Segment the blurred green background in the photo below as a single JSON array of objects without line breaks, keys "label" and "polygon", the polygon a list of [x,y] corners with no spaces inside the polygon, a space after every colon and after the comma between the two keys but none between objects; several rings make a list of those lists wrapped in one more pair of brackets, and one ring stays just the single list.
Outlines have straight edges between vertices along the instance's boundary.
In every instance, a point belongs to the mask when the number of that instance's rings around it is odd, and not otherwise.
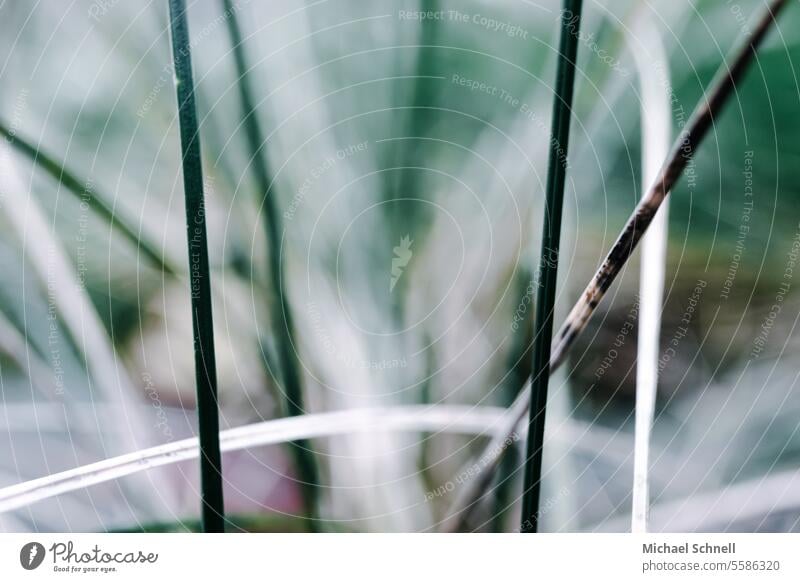
[{"label": "blurred green background", "polygon": [[[281,213],[282,288],[293,314],[307,413],[410,404],[506,406],[516,391],[513,318],[522,301],[540,236],[559,5],[553,1],[377,1],[241,2],[235,6],[273,181],[270,191]],[[794,485],[799,453],[796,327],[799,309],[791,263],[800,226],[799,9],[790,4],[671,198],[662,337],[663,361],[651,458],[654,530],[797,530],[800,498]],[[5,142],[0,159],[0,387],[3,401],[0,485],[9,485],[125,452],[194,435],[194,383],[187,279],[162,273],[86,204]],[[0,90],[3,124],[60,162],[182,269],[187,261],[178,132],[165,2],[44,1],[0,6]],[[586,3],[580,47],[556,315],[559,323],[599,265],[641,194],[640,90],[634,58],[637,14],[650,14],[669,58],[664,87],[672,99],[674,137],[761,1],[651,3],[629,0]],[[283,390],[267,304],[278,290],[268,273],[261,200],[236,89],[237,75],[221,1],[188,2],[206,184],[223,427],[279,418]],[[625,530],[630,511],[636,346],[634,333],[606,368],[611,344],[635,307],[639,272],[637,252],[551,386],[546,453],[543,528],[550,531]],[[425,496],[451,480],[489,434],[453,435],[444,424],[441,431],[357,433],[313,440],[322,473],[320,517],[329,529],[351,531],[425,531],[445,517],[452,495]],[[4,530],[67,531],[190,527],[197,515],[197,464],[187,462],[66,495],[0,516]],[[307,526],[289,448],[272,446],[225,454],[227,508],[245,529],[305,530]],[[520,479],[512,473],[508,488],[495,489],[473,527],[509,531],[515,528]],[[113,373],[100,378],[93,367],[92,309],[114,347]],[[418,10],[438,11],[438,19],[419,19]]]}]

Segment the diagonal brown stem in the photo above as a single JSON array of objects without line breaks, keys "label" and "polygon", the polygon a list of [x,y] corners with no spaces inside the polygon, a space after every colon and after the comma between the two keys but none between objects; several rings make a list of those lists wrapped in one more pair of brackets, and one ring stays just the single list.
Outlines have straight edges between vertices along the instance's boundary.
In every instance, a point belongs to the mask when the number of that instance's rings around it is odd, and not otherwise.
[{"label": "diagonal brown stem", "polygon": [[[688,122],[676,140],[654,184],[636,207],[606,258],[573,308],[556,336],[556,344],[551,353],[550,373],[554,372],[563,362],[568,351],[583,330],[601,300],[633,252],[655,216],[661,204],[680,177],[721,110],[733,93],[736,83],[740,80],[755,56],[756,50],[787,0],[772,0],[765,8],[754,29],[749,33],[735,53],[732,66],[722,64],[704,97],[696,106]],[[443,524],[444,531],[457,531],[462,530],[472,511],[490,486],[494,472],[507,448],[502,445],[514,432],[527,413],[530,397],[529,390],[523,389],[509,410],[506,421],[495,433],[486,450],[499,452],[490,458],[484,454],[480,458],[487,459],[480,474],[464,485],[448,513],[450,517]]]}]

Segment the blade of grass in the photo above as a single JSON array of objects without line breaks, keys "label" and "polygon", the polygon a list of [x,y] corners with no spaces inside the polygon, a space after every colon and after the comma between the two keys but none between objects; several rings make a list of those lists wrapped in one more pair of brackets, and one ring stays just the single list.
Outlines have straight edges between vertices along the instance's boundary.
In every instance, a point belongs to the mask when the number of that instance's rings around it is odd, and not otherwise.
[{"label": "blade of grass", "polygon": [[178,271],[164,256],[163,252],[141,235],[140,229],[126,219],[108,202],[109,198],[96,192],[92,186],[89,180],[81,180],[61,163],[21,136],[16,130],[13,131],[0,121],[0,136],[4,137],[8,143],[56,180],[81,201],[89,199],[91,208],[95,213],[121,232],[135,247],[142,251],[155,266],[171,275],[175,275]]},{"label": "blade of grass", "polygon": [[[224,453],[309,439],[361,433],[400,431],[429,433],[435,436],[444,434],[463,435],[479,434],[506,416],[506,409],[501,407],[477,407],[470,405],[401,405],[343,410],[265,421],[220,431],[220,447]],[[198,439],[193,437],[133,452],[6,487],[0,489],[0,513],[12,511],[46,499],[152,469],[193,459],[199,456]],[[564,440],[592,455],[608,450],[608,442],[581,441],[582,435],[586,435],[587,427],[575,422],[563,434]]]},{"label": "blade of grass", "polygon": [[[402,129],[407,138],[396,141],[397,151],[395,171],[386,175],[392,181],[385,190],[385,198],[388,204],[384,205],[388,226],[387,232],[391,246],[399,244],[403,237],[410,236],[416,249],[422,248],[430,218],[427,214],[427,205],[397,202],[410,197],[420,196],[425,179],[426,169],[429,162],[426,156],[424,138],[429,135],[434,122],[438,80],[434,80],[436,72],[438,35],[440,25],[436,19],[422,19],[419,23],[419,33],[411,86],[409,107],[404,111],[405,120]],[[398,279],[390,297],[392,315],[400,329],[404,326],[405,308],[408,287],[412,279],[408,274]],[[440,0],[421,0],[420,8],[422,14],[436,14],[440,9]]]},{"label": "blade of grass", "polygon": [[221,456],[219,441],[219,427],[215,352],[213,332],[212,304],[203,189],[203,175],[195,100],[189,37],[185,0],[169,0],[169,12],[181,141],[189,258],[190,281],[199,427],[199,441],[201,456],[202,519],[204,532],[224,532],[224,521]]},{"label": "blade of grass", "polygon": [[[557,336],[561,340],[551,354],[549,372],[553,372],[563,363],[566,355],[606,291],[627,261],[666,196],[681,176],[689,161],[706,136],[714,118],[718,115],[733,93],[736,84],[746,71],[764,37],[780,11],[786,5],[786,0],[772,0],[758,20],[757,26],[734,53],[734,61],[731,67],[723,63],[705,95],[696,106],[685,128],[674,143],[656,181],[639,203],[620,234],[611,251],[572,310]],[[445,522],[447,529],[460,530],[491,483],[491,477],[503,455],[503,443],[515,430],[524,417],[530,401],[530,392],[524,389],[508,411],[505,421],[494,433],[486,450],[501,450],[500,454],[493,457],[478,477],[468,482],[454,502],[449,515],[458,517]]]},{"label": "blade of grass", "polygon": [[[668,199],[657,214],[649,231],[643,239],[640,269],[640,326],[637,343],[634,466],[632,493],[632,515],[631,532],[646,533],[649,501],[649,463],[650,441],[657,393],[658,377],[659,344],[661,329],[661,317],[667,254],[668,226]],[[659,165],[669,153],[671,126],[668,61],[659,30],[650,14],[642,11],[638,16],[629,38],[638,73],[641,96],[642,184],[643,191],[658,178]]]},{"label": "blade of grass", "polygon": [[[231,0],[222,0],[237,73],[237,87],[244,117],[244,126],[257,187],[262,197],[264,209],[264,226],[268,247],[269,275],[274,288],[274,297],[269,304],[271,320],[277,340],[276,345],[280,375],[284,383],[286,415],[297,416],[305,414],[303,391],[300,371],[301,367],[294,349],[294,326],[289,305],[283,290],[283,274],[280,233],[282,228],[272,184],[271,174],[263,150],[266,142],[257,114],[249,77],[249,69],[243,45],[243,39],[236,15],[236,11]],[[292,451],[297,469],[306,510],[311,518],[312,530],[319,515],[319,476],[315,455],[310,443],[303,441],[292,442]]]},{"label": "blade of grass", "polygon": [[[504,414],[505,409],[498,407],[479,407],[456,405],[410,405],[389,407],[355,409],[291,417],[261,422],[222,431],[220,435],[221,451],[228,452],[268,445],[276,445],[301,440],[362,432],[384,431],[388,430],[456,434],[473,434],[482,432],[486,426],[495,422]],[[162,466],[198,458],[198,438],[189,438],[119,456],[0,489],[0,513],[10,511],[59,495]]]},{"label": "blade of grass", "polygon": [[568,161],[568,146],[578,40],[582,6],[582,0],[565,0],[561,14],[561,28],[553,110],[553,115],[547,176],[545,209],[539,267],[539,284],[537,292],[535,309],[531,396],[534,405],[530,407],[529,424],[522,504],[521,532],[534,533],[538,530],[538,518],[545,419],[549,376],[549,361],[552,338],[553,318],[559,253],[563,198]]}]

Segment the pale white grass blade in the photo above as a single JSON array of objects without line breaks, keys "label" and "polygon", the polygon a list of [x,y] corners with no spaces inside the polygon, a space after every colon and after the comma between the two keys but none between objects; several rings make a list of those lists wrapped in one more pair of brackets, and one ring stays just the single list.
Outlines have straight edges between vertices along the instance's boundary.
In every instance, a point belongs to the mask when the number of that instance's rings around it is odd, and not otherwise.
[{"label": "pale white grass blade", "polygon": [[[507,418],[507,409],[502,407],[477,407],[466,405],[410,405],[356,409],[282,418],[225,430],[220,433],[221,451],[228,452],[269,445],[275,445],[299,440],[360,433],[366,435],[382,432],[421,432],[463,435],[487,434],[489,427],[501,425]],[[0,489],[0,513],[8,512],[56,496],[159,467],[197,458],[199,453],[197,438],[193,437],[141,450]],[[570,421],[558,437],[574,443],[576,447],[594,452],[607,448],[617,434],[604,435],[601,439],[582,439],[587,433],[587,427]]]},{"label": "pale white grass blade", "polygon": [[[467,406],[418,406],[367,408],[283,418],[222,431],[220,435],[222,452],[226,452],[261,446],[334,435],[396,431],[420,431],[465,434],[481,433],[504,413],[503,408],[478,408]],[[55,496],[162,466],[197,458],[199,450],[197,438],[189,438],[123,455],[5,488],[0,490],[0,513],[10,511]]]},{"label": "pale white grass blade", "polygon": [[[659,210],[648,233],[644,236],[640,269],[639,327],[637,353],[634,464],[631,528],[634,533],[646,532],[649,501],[649,462],[650,440],[656,401],[658,378],[659,341],[661,329],[661,316],[667,252],[668,224],[668,199]],[[653,17],[647,9],[639,12],[628,37],[637,69],[641,94],[642,191],[646,192],[657,176],[663,161],[668,155],[671,138],[670,81],[668,61],[659,30]]]}]

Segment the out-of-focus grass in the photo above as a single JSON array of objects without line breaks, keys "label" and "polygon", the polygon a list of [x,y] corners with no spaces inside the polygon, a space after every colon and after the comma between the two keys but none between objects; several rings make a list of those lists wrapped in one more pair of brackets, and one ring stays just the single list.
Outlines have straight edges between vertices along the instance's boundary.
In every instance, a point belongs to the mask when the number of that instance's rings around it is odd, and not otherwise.
[{"label": "out-of-focus grass", "polygon": [[[441,6],[520,25],[529,38],[513,38],[469,23],[439,22],[425,63],[434,77],[414,85],[422,26],[399,18],[397,3],[344,1],[305,8],[287,3],[247,3],[238,14],[251,56],[256,115],[267,130],[264,152],[275,175],[274,193],[281,209],[293,204],[310,173],[341,148],[366,141],[366,150],[338,161],[308,188],[282,235],[287,253],[283,265],[295,321],[305,403],[311,411],[420,399],[481,404],[506,402],[506,379],[513,350],[509,325],[520,299],[514,290],[525,249],[538,240],[545,153],[536,147],[549,123],[556,2],[542,2],[543,10],[521,3],[440,2]],[[746,396],[736,378],[771,307],[798,219],[796,114],[797,10],[789,10],[779,26],[786,44],[773,38],[760,54],[757,69],[737,90],[737,102],[716,120],[715,132],[695,162],[696,186],[680,183],[673,194],[663,342],[672,341],[698,278],[708,282],[686,337],[663,373],[654,439],[655,449],[676,452],[654,466],[654,494],[659,500],[690,492],[700,479],[669,464],[703,442],[703,420],[692,405],[737,388],[726,418],[749,423],[743,413],[753,404],[768,418],[766,401]],[[185,248],[177,140],[165,16],[160,9],[118,2],[97,22],[86,17],[85,6],[43,8],[5,3],[0,47],[13,57],[0,75],[5,122],[81,178],[91,179],[108,202],[158,236],[158,245],[182,257]],[[277,367],[272,344],[257,345],[276,322],[261,306],[265,290],[257,276],[268,261],[255,179],[244,170],[251,161],[236,89],[229,40],[216,3],[195,3],[190,23],[199,36],[194,50],[201,136],[205,149],[211,262],[225,300],[248,304],[241,319],[217,309],[217,325],[227,327],[226,343],[257,348],[234,350],[220,383],[224,417],[234,424],[279,415],[274,381],[260,371],[262,346]],[[566,259],[563,303],[571,304],[639,197],[638,103],[632,61],[625,53],[619,26],[630,15],[630,1],[591,6],[584,27],[632,73],[625,78],[581,46],[573,139],[578,159],[567,191],[566,216],[576,229],[564,232],[575,252]],[[189,312],[150,264],[137,262],[129,244],[109,236],[108,223],[88,213],[49,176],[37,171],[24,176],[45,207],[60,243],[85,274],[86,290],[145,398],[143,373],[169,369],[154,390],[166,403],[191,405],[180,389],[191,350],[174,339],[172,320],[142,311],[162,298],[171,314]],[[415,508],[380,520],[358,522],[365,529],[423,529],[449,500],[420,504],[426,487],[447,482],[482,440],[436,434],[426,440],[426,466],[420,467],[416,440],[383,436],[387,440],[335,438],[320,442],[322,480],[335,485],[323,495],[323,508],[339,517],[389,514],[398,506]],[[630,432],[633,338],[600,382],[595,375],[632,304],[639,265],[631,263],[578,352],[570,381],[573,415],[597,422],[595,436],[604,428]],[[396,233],[415,232],[414,254],[401,281],[404,316],[417,327],[393,338],[389,308],[401,296],[388,294],[394,236],[379,213],[359,213],[389,195],[387,169],[397,161],[398,137],[408,137],[409,109],[416,93],[436,96],[415,155],[436,172],[418,173],[410,194],[448,211],[454,220],[435,210],[422,220],[399,224]],[[689,111],[740,28],[733,14],[720,3],[706,0],[688,18],[681,6],[661,6],[677,106]],[[48,282],[34,281],[19,260],[21,243],[2,229],[0,307],[53,371],[47,343]],[[626,510],[627,464],[608,450],[592,455],[570,449],[566,462],[580,468],[581,480],[570,487],[570,506],[587,508],[567,526],[573,530]],[[757,200],[730,298],[718,298],[734,254],[742,213],[744,151],[752,150]],[[790,442],[779,464],[789,468],[799,449],[791,438],[792,416],[782,414],[746,465],[749,475],[768,470],[770,454]],[[21,402],[58,401],[50,387],[31,393],[29,371],[10,364],[2,366],[7,398]],[[71,398],[91,393],[91,383],[72,347],[63,347]],[[771,358],[790,340],[775,373],[792,370],[791,321],[782,317],[769,340]],[[454,83],[454,75],[503,89],[538,115],[538,123],[498,97]],[[34,478],[70,456],[32,453],[21,477]],[[41,529],[67,527],[52,505],[32,509]],[[98,448],[100,431],[81,444],[81,462],[121,452]],[[736,477],[735,455],[702,483],[720,485]],[[359,362],[406,361],[404,368],[376,370],[354,368],[344,356]],[[119,523],[131,517],[117,494],[103,498]],[[750,385],[774,384],[768,368],[759,367]],[[410,452],[381,465],[380,450]],[[546,528],[566,527],[554,511],[545,516]],[[741,435],[731,420],[718,439]],[[725,447],[721,444],[701,449],[711,457]],[[153,333],[165,341],[147,351]],[[20,448],[40,446],[20,435]],[[759,3],[739,2],[747,15]],[[594,381],[601,385],[589,396],[584,389]],[[740,429],[761,434],[758,423]],[[266,385],[259,400],[252,387]],[[392,483],[387,497],[378,487]],[[596,496],[598,481],[608,485]]]}]

